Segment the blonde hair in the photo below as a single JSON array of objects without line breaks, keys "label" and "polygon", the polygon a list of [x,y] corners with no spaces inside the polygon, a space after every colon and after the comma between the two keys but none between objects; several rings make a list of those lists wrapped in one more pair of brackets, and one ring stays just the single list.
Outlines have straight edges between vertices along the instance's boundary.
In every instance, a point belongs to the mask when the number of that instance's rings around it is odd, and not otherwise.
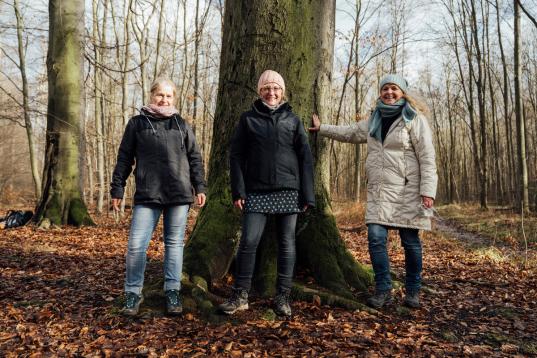
[{"label": "blonde hair", "polygon": [[404,92],[403,96],[407,101],[411,107],[415,109],[417,111],[427,116],[431,113],[430,112],[429,107],[425,104],[423,100],[418,98],[414,95],[412,96]]},{"label": "blonde hair", "polygon": [[157,89],[162,85],[168,85],[172,87],[173,91],[174,99],[176,96],[176,86],[170,79],[163,77],[159,77],[154,80],[152,84],[151,83],[150,91],[151,97]]}]

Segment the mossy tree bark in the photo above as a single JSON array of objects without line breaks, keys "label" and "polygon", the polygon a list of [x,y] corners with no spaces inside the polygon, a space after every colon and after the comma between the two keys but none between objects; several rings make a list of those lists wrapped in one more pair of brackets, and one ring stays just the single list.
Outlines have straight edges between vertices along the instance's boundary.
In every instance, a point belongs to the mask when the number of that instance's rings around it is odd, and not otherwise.
[{"label": "mossy tree bark", "polygon": [[82,169],[80,153],[83,117],[83,84],[82,37],[84,18],[84,0],[49,0],[49,45],[47,57],[48,91],[47,130],[42,196],[36,210],[36,221],[43,222],[46,218],[54,225],[68,224],[77,226],[93,224],[82,198],[81,187],[81,174]]},{"label": "mossy tree bark", "polygon": [[[208,204],[201,212],[185,253],[185,270],[191,275],[198,275],[210,282],[225,275],[233,261],[240,237],[240,213],[232,207],[229,178],[228,148],[231,136],[241,113],[249,108],[257,95],[257,79],[264,70],[273,69],[282,74],[286,82],[288,100],[308,128],[312,112],[320,113],[322,119],[330,118],[326,102],[329,98],[334,40],[335,0],[316,1],[302,0],[256,0],[252,1],[228,0],[226,4],[223,34],[219,85],[208,181]],[[315,278],[317,285],[330,290],[340,296],[352,298],[354,290],[364,290],[372,281],[371,271],[355,261],[342,242],[330,207],[328,153],[325,140],[312,136],[311,143],[316,162],[315,176],[316,182],[316,207],[299,219],[297,234],[297,269],[306,271]],[[259,246],[254,285],[262,295],[274,294],[276,275],[276,257],[277,247],[274,239],[273,228],[269,226]]]}]

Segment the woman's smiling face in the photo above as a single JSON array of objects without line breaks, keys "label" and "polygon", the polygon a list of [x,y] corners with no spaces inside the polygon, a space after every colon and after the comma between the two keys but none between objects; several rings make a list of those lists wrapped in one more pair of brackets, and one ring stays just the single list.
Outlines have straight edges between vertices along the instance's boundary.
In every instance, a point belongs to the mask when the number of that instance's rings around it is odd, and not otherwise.
[{"label": "woman's smiling face", "polygon": [[164,83],[159,85],[155,91],[151,94],[151,98],[150,103],[159,106],[169,106],[173,105],[174,97],[174,90],[172,86]]},{"label": "woman's smiling face", "polygon": [[260,93],[262,98],[265,103],[271,106],[275,106],[281,103],[283,94],[283,90],[280,86],[275,83],[269,83],[267,84],[261,88]]},{"label": "woman's smiling face", "polygon": [[387,83],[381,88],[380,93],[380,98],[383,103],[388,105],[392,105],[394,104],[402,98],[404,93],[403,92],[397,85],[391,83]]}]

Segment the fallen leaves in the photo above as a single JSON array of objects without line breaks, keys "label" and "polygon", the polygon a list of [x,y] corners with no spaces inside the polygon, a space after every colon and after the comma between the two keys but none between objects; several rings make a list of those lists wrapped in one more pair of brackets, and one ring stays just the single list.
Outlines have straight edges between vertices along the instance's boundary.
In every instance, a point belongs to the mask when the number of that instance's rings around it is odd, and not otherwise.
[{"label": "fallen leaves", "polygon": [[[355,356],[377,357],[389,355],[398,356],[481,356],[532,355],[537,351],[534,340],[537,335],[537,284],[535,271],[520,268],[506,260],[495,261],[479,255],[458,241],[435,233],[423,235],[424,257],[424,281],[431,293],[422,295],[423,308],[415,311],[398,309],[403,297],[402,289],[394,290],[396,303],[375,315],[362,311],[351,312],[322,305],[320,298],[313,297],[312,302],[293,302],[294,316],[288,320],[263,320],[271,304],[270,300],[254,298],[252,309],[233,316],[227,323],[216,325],[205,322],[199,314],[189,312],[178,318],[165,317],[161,311],[150,311],[134,320],[118,315],[119,301],[123,290],[124,260],[128,230],[127,221],[120,225],[104,220],[99,227],[76,229],[68,228],[38,231],[29,227],[0,232],[0,306],[0,351],[16,356],[101,356],[194,357],[215,356],[244,357],[283,356]],[[345,209],[338,222],[344,239],[353,255],[361,262],[368,263],[366,227]],[[399,280],[404,280],[404,252],[396,235],[390,234],[390,256],[392,268]],[[152,239],[148,253],[149,262],[146,279],[161,277],[162,243]],[[228,275],[220,285],[229,288]]]}]

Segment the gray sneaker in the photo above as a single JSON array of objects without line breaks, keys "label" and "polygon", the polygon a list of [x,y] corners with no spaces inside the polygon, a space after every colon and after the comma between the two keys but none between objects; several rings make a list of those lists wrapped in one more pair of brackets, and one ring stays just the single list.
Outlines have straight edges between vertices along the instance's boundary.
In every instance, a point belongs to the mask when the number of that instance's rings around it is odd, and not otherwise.
[{"label": "gray sneaker", "polygon": [[248,303],[248,292],[245,290],[241,290],[233,289],[232,296],[225,302],[219,305],[219,310],[226,314],[232,314],[238,311],[242,310],[246,310],[249,308]]},{"label": "gray sneaker", "polygon": [[391,291],[384,291],[378,292],[377,290],[374,295],[367,299],[367,304],[371,307],[377,309],[378,309],[390,303],[391,303],[392,299]]},{"label": "gray sneaker", "polygon": [[407,292],[405,295],[404,302],[403,302],[405,306],[412,308],[420,308],[419,292]]},{"label": "gray sneaker", "polygon": [[166,305],[167,313],[171,315],[177,315],[181,313],[183,308],[180,300],[179,291],[174,289],[170,290],[165,291],[166,300]]},{"label": "gray sneaker", "polygon": [[289,317],[292,313],[290,305],[290,291],[280,291],[276,296],[274,300],[274,306],[275,304],[274,310],[277,315],[281,316],[285,316]]},{"label": "gray sneaker", "polygon": [[133,292],[126,292],[125,295],[125,302],[123,307],[121,311],[122,314],[128,316],[134,316],[138,314],[139,309],[140,305],[143,301],[143,297],[141,294],[139,295]]}]

